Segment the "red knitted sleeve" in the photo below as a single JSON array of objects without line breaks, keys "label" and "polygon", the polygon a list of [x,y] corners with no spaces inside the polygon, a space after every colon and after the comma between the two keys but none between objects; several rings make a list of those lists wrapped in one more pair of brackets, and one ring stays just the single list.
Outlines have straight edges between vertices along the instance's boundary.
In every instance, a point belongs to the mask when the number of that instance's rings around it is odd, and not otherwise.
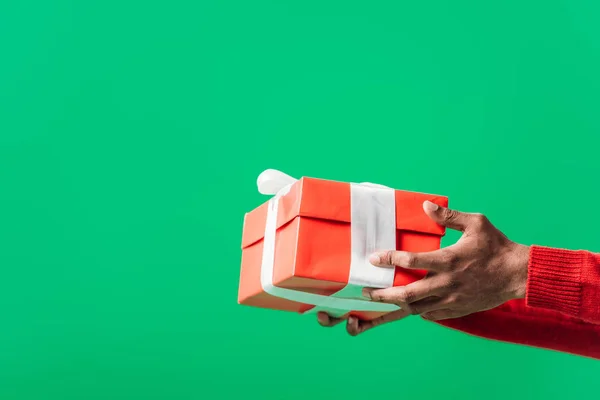
[{"label": "red knitted sleeve", "polygon": [[600,255],[585,251],[575,251],[531,246],[527,288],[527,306],[555,310],[588,322],[600,324]]},{"label": "red knitted sleeve", "polygon": [[526,300],[513,300],[494,309],[455,319],[440,321],[442,325],[474,335],[490,339],[554,350],[600,359],[600,255],[584,251],[573,251],[531,246]]}]

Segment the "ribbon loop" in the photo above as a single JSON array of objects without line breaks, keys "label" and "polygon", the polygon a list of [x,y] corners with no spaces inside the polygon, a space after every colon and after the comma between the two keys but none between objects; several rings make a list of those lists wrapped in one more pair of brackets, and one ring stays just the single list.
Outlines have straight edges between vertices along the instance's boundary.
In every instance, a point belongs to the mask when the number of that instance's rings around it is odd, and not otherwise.
[{"label": "ribbon loop", "polygon": [[298,180],[280,171],[272,169],[267,169],[260,174],[257,179],[257,185],[259,193],[266,195],[275,195],[286,187],[291,185]]}]

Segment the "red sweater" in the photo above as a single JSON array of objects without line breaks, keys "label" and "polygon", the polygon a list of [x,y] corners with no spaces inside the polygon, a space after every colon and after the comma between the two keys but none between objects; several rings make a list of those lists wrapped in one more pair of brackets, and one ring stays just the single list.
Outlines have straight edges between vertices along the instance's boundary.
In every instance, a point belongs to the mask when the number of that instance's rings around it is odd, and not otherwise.
[{"label": "red sweater", "polygon": [[574,251],[532,246],[530,253],[526,299],[511,301],[494,309],[455,319],[441,321],[442,325],[475,335],[491,339],[556,350],[600,359],[600,255],[584,251]]}]

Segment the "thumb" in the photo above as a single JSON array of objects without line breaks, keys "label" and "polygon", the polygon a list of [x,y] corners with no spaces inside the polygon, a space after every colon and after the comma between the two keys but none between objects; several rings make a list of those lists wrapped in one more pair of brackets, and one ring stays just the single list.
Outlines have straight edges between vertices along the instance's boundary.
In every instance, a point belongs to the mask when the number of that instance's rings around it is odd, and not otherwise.
[{"label": "thumb", "polygon": [[461,212],[440,206],[430,201],[424,201],[423,208],[425,212],[432,220],[441,225],[455,230],[464,231],[469,224],[472,218],[472,214]]}]

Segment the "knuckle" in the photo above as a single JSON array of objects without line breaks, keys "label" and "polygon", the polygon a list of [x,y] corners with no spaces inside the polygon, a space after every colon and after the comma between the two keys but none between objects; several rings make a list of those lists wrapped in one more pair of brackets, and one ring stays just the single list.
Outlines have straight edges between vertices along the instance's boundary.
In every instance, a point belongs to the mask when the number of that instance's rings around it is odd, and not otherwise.
[{"label": "knuckle", "polygon": [[443,262],[448,266],[452,267],[454,266],[458,263],[459,259],[458,255],[455,253],[451,251],[447,251],[444,256]]},{"label": "knuckle", "polygon": [[397,301],[400,303],[406,303],[406,304],[410,303],[414,300],[415,296],[413,292],[408,290],[401,290],[397,295]]},{"label": "knuckle", "polygon": [[[460,286],[460,283],[455,279],[450,278],[447,283],[446,286],[447,289],[452,292],[456,291]],[[454,296],[457,294],[453,293],[452,296]]]},{"label": "knuckle", "polygon": [[478,227],[482,227],[488,223],[489,222],[486,216],[480,213],[477,213],[473,215],[473,217],[474,225]]},{"label": "knuckle", "polygon": [[450,222],[454,221],[457,217],[458,214],[457,211],[450,209],[445,209],[443,216],[444,221],[446,222]]},{"label": "knuckle", "polygon": [[416,262],[416,257],[415,255],[411,253],[407,253],[404,257],[404,261],[403,263],[407,268],[411,268],[415,266]]},{"label": "knuckle", "polygon": [[385,300],[384,296],[378,291],[375,291],[371,292],[371,300],[377,302],[381,302]]},{"label": "knuckle", "polygon": [[382,259],[386,265],[394,265],[395,251],[386,251],[383,258]]},{"label": "knuckle", "polygon": [[451,293],[447,298],[447,305],[455,305],[461,303],[462,299],[463,301],[463,297],[461,294],[457,293]]}]

